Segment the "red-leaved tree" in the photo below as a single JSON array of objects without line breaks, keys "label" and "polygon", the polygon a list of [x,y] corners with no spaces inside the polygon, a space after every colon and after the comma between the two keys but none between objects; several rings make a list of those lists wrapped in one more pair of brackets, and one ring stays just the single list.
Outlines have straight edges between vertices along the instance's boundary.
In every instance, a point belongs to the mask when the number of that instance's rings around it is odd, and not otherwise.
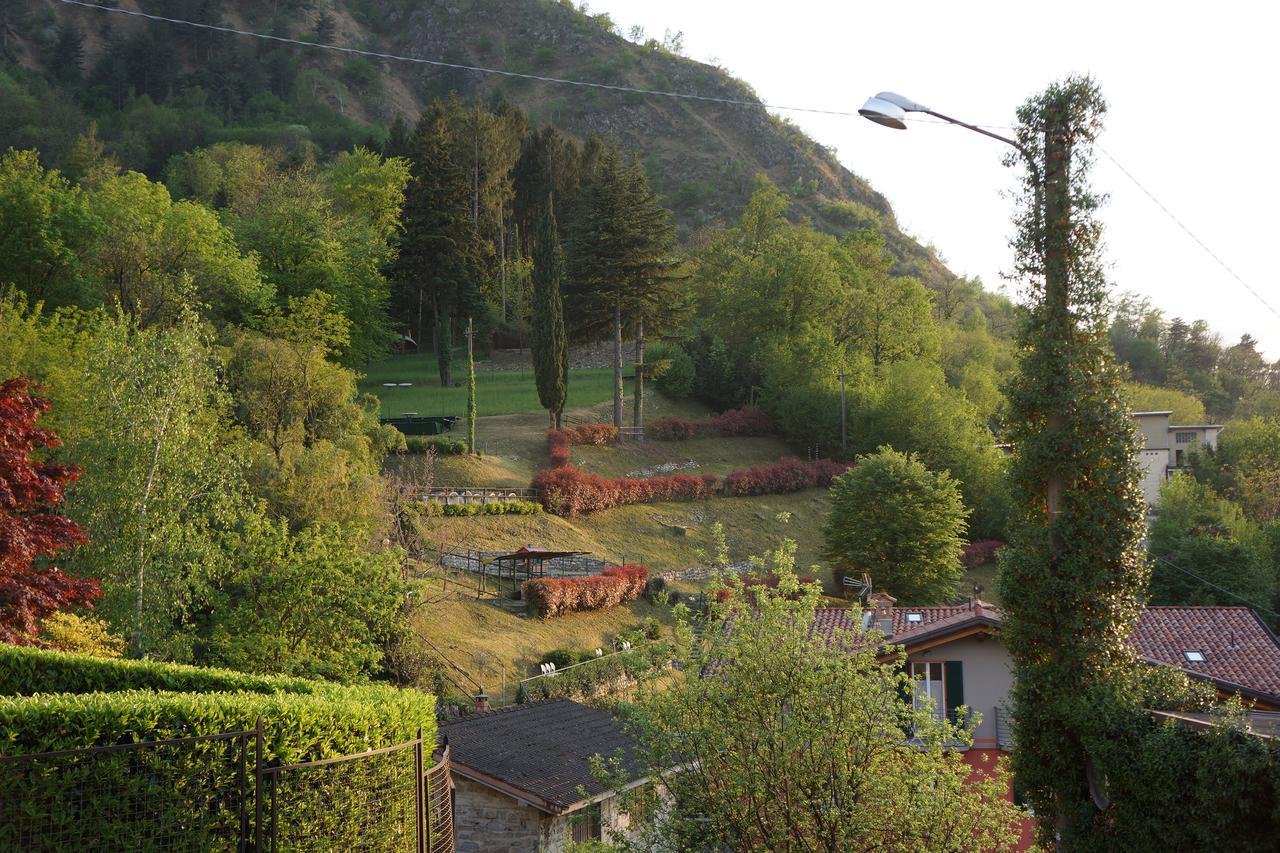
[{"label": "red-leaved tree", "polygon": [[62,444],[54,433],[36,426],[37,419],[50,407],[48,399],[37,395],[38,386],[26,376],[7,380],[0,389],[0,641],[18,644],[33,644],[42,618],[52,612],[91,604],[101,594],[98,580],[69,575],[46,562],[50,556],[88,541],[85,531],[57,509],[64,498],[63,489],[77,479],[82,470],[77,466],[35,459],[37,451]]}]

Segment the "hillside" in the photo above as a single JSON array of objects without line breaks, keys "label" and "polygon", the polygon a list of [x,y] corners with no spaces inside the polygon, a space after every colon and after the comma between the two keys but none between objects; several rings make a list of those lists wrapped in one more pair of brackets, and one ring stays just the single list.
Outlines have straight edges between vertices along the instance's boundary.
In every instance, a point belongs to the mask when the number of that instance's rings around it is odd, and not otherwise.
[{"label": "hillside", "polygon": [[[6,61],[39,76],[29,96],[48,101],[39,88],[84,83],[74,103],[36,109],[38,128],[0,120],[0,148],[36,142],[53,157],[91,118],[99,121],[109,147],[128,164],[157,172],[172,153],[223,139],[270,142],[309,139],[329,149],[380,136],[397,113],[412,118],[434,97],[456,91],[463,99],[504,97],[522,108],[535,124],[552,123],[571,134],[609,134],[643,157],[650,177],[687,236],[700,226],[735,220],[750,190],[754,175],[764,173],[795,197],[794,214],[837,234],[872,226],[882,230],[902,269],[934,285],[954,278],[931,251],[900,231],[886,199],[795,126],[763,109],[613,92],[307,50],[36,0],[25,13],[8,6],[0,15]],[[119,8],[210,22],[316,42],[318,29],[334,43],[389,53],[553,77],[756,102],[750,86],[715,67],[685,58],[654,44],[636,45],[614,33],[608,21],[553,0],[332,0],[332,18],[319,22],[327,3],[233,0],[121,0]],[[135,129],[112,113],[143,113],[168,133],[156,142],[157,128]],[[201,106],[199,121],[155,116],[156,104],[176,105],[179,114]],[[145,94],[153,103],[142,109],[134,101]]]}]

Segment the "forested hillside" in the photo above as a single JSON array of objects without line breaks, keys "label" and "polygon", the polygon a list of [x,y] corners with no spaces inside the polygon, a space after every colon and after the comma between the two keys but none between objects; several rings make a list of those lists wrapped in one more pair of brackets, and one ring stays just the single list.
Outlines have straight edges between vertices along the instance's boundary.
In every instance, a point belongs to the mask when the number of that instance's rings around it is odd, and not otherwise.
[{"label": "forested hillside", "polygon": [[[584,88],[557,87],[533,81],[321,52],[62,6],[54,0],[33,0],[0,9],[0,32],[7,61],[40,73],[36,81],[21,75],[0,85],[0,145],[37,146],[58,166],[76,137],[93,118],[122,164],[156,176],[174,153],[224,140],[271,144],[309,140],[330,152],[382,138],[397,113],[411,121],[432,99],[455,91],[462,100],[504,98],[521,108],[535,125],[551,124],[581,139],[592,133],[615,137],[627,148],[641,152],[647,173],[684,231],[735,218],[750,194],[752,177],[761,172],[796,196],[795,216],[807,216],[828,232],[846,232],[870,226],[882,231],[901,268],[932,283],[953,278],[932,252],[899,231],[888,201],[795,126],[759,108],[674,100]],[[110,5],[311,41],[329,42],[381,52],[622,86],[695,93],[714,98],[757,100],[750,87],[717,68],[679,56],[679,40],[624,39],[609,19],[554,0],[278,0],[124,0]]]}]

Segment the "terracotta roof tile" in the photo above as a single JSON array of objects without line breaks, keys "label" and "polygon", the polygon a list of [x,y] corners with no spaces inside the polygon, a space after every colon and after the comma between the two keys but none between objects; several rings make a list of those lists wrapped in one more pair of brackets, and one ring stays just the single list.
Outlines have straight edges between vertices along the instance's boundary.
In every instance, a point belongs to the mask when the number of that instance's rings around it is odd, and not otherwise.
[{"label": "terracotta roof tile", "polygon": [[564,698],[520,705],[443,724],[439,727],[442,739],[447,738],[452,761],[492,777],[550,803],[557,812],[584,798],[580,786],[589,797],[608,791],[591,772],[590,759],[597,754],[608,760],[621,752],[625,766],[632,775],[638,772],[631,739],[623,732],[623,723],[608,714]]},{"label": "terracotta roof tile", "polygon": [[[1147,659],[1179,668],[1191,673],[1271,694],[1280,697],[1280,647],[1271,633],[1247,607],[1177,607],[1157,606],[1147,608],[1140,616],[1133,643],[1140,654]],[[1187,661],[1184,651],[1200,651],[1204,657],[1204,662]]]}]

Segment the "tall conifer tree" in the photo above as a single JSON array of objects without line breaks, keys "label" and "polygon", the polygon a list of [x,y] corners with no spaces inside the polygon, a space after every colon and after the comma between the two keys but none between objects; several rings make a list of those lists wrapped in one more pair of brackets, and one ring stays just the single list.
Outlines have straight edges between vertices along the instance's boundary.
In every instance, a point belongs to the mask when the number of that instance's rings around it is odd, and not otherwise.
[{"label": "tall conifer tree", "polygon": [[567,396],[567,344],[561,287],[564,275],[565,261],[559,238],[552,202],[550,196],[539,223],[533,250],[533,322],[532,359],[540,402],[548,410],[552,428],[559,429],[562,424],[562,415]]}]

